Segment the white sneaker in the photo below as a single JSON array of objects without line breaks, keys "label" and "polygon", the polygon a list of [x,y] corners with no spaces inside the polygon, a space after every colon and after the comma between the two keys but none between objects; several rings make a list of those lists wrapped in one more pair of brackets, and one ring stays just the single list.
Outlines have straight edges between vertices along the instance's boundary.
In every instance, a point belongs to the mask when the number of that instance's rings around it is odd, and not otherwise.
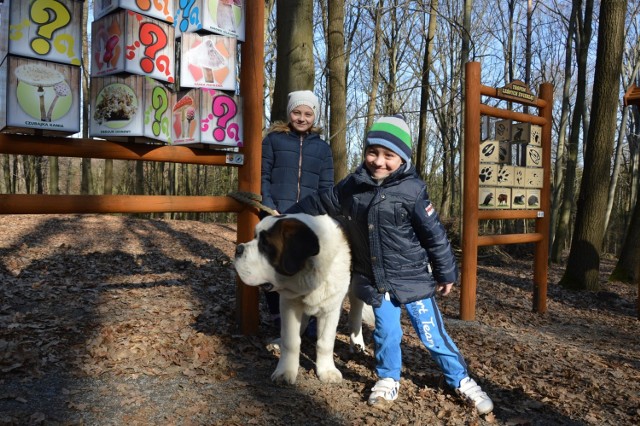
[{"label": "white sneaker", "polygon": [[373,406],[389,403],[396,400],[398,396],[398,392],[400,383],[391,378],[385,378],[377,381],[373,388],[371,389],[372,391],[367,401],[368,405]]},{"label": "white sneaker", "polygon": [[474,380],[469,377],[467,377],[460,382],[460,387],[456,389],[456,393],[466,400],[474,405],[480,415],[490,413],[493,409],[493,404],[491,400],[488,396]]}]

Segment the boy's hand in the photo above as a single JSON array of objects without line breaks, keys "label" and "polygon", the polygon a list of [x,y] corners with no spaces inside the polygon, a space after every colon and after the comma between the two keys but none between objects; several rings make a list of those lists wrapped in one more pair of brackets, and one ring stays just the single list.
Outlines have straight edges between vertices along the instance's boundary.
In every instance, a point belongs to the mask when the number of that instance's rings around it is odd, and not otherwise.
[{"label": "boy's hand", "polygon": [[439,295],[443,296],[447,296],[450,292],[453,285],[453,283],[444,283],[440,284],[437,284],[437,288],[436,290]]}]

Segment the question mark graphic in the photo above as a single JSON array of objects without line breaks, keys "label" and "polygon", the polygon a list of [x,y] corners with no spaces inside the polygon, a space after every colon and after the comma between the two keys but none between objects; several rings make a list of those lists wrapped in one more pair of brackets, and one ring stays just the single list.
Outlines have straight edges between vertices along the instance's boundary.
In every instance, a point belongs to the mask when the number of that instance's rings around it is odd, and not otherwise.
[{"label": "question mark graphic", "polygon": [[151,8],[151,0],[136,0],[136,4],[140,10],[147,11]]},{"label": "question mark graphic", "polygon": [[169,12],[169,8],[170,0],[153,0],[153,2],[150,0],[136,0],[136,4],[140,10],[148,12],[152,6],[159,12],[164,13],[165,19],[169,22],[173,22],[173,18]]},{"label": "question mark graphic", "polygon": [[212,111],[214,116],[219,117],[217,122],[218,126],[214,129],[213,134],[214,139],[219,142],[225,141],[226,133],[225,129],[229,121],[235,117],[237,110],[237,106],[235,102],[230,96],[220,95],[213,99],[212,106]]},{"label": "question mark graphic", "polygon": [[180,30],[183,32],[187,31],[189,24],[189,18],[192,13],[192,8],[194,9],[196,16],[196,21],[199,14],[199,8],[193,8],[194,4],[195,4],[195,0],[179,0],[179,7],[182,11],[181,21],[179,25]]},{"label": "question mark graphic", "polygon": [[152,124],[152,131],[155,136],[159,136],[164,129],[166,132],[166,126],[168,119],[163,116],[168,108],[168,97],[166,92],[161,86],[155,86],[152,92],[152,106],[155,112],[154,115],[154,121]]},{"label": "question mark graphic", "polygon": [[141,25],[139,33],[139,38],[141,43],[146,46],[144,53],[147,57],[141,59],[140,66],[143,71],[150,74],[155,68],[155,58],[158,51],[163,49],[167,44],[167,35],[157,24],[146,22]]},{"label": "question mark graphic", "polygon": [[73,51],[75,44],[75,40],[73,36],[69,34],[62,34],[55,37],[54,46],[58,52],[62,53],[66,52],[69,59],[71,59],[71,64],[76,65],[81,65],[80,59],[74,55]]},{"label": "question mark graphic", "polygon": [[37,24],[41,24],[36,33],[40,36],[31,40],[31,47],[33,51],[41,55],[47,55],[51,49],[51,40],[55,31],[68,25],[71,20],[71,15],[68,9],[61,3],[55,0],[37,0],[32,3],[30,10],[30,17],[33,22]]}]

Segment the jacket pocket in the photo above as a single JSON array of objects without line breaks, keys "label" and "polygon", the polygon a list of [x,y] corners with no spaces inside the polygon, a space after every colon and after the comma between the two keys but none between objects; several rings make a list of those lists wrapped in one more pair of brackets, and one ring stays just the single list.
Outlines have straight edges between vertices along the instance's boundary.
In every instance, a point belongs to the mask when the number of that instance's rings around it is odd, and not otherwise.
[{"label": "jacket pocket", "polygon": [[408,213],[406,209],[404,207],[402,203],[394,203],[394,215],[396,227],[402,225],[406,223],[408,217]]}]

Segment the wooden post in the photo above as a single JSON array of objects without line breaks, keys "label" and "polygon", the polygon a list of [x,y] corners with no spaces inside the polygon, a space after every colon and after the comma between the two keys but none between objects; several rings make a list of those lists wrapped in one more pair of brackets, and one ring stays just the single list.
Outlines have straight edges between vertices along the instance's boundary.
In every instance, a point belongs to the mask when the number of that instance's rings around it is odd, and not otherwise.
[{"label": "wooden post", "polygon": [[[264,54],[264,0],[253,0],[249,7],[244,8],[246,23],[245,41],[241,47],[240,92],[243,99],[243,125],[245,144],[243,149],[244,155],[244,163],[239,169],[238,186],[239,190],[253,193],[260,194],[261,164],[262,118],[263,114]],[[242,334],[248,335],[257,333],[259,322],[258,288],[247,286],[237,279],[236,300],[236,319]],[[247,208],[238,214],[237,229],[237,243],[247,242],[253,238],[254,228],[258,221],[257,211],[251,208]]]},{"label": "wooden post", "polygon": [[460,315],[462,320],[474,320],[475,314],[477,276],[478,226],[478,186],[480,131],[480,103],[481,99],[480,86],[480,64],[476,62],[467,62],[465,66],[465,106],[464,125],[465,129],[464,150],[464,181],[463,214],[464,218],[462,232],[462,265]]},{"label": "wooden post", "polygon": [[545,313],[547,309],[546,300],[548,276],[548,236],[550,232],[550,220],[551,190],[550,186],[551,176],[551,138],[552,128],[553,86],[549,83],[543,83],[540,87],[540,99],[544,100],[546,104],[539,108],[539,115],[545,119],[546,123],[542,125],[541,138],[542,146],[543,186],[541,190],[540,207],[543,216],[536,220],[536,233],[540,234],[546,237],[535,245],[534,262],[534,268],[533,311],[540,313]]}]

